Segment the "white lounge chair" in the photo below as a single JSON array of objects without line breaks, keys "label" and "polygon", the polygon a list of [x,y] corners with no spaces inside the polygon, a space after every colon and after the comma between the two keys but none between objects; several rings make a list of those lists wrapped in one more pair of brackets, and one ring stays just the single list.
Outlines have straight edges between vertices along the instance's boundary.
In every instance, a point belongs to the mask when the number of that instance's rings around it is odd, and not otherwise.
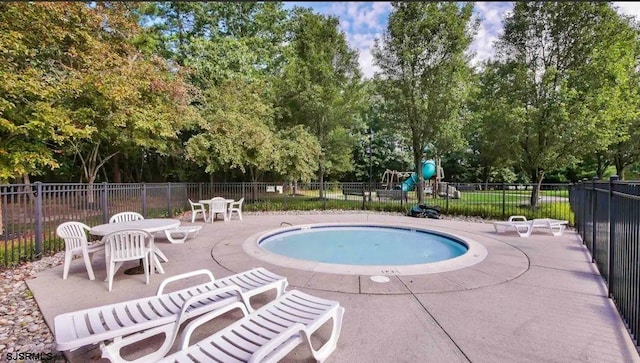
[{"label": "white lounge chair", "polygon": [[172,229],[164,231],[164,236],[169,242],[174,243],[185,243],[186,239],[195,237],[202,228],[202,226],[179,226],[179,227]]},{"label": "white lounge chair", "polygon": [[57,236],[63,239],[65,243],[65,256],[63,268],[63,279],[67,279],[72,259],[74,255],[82,255],[90,280],[94,280],[95,276],[92,267],[92,258],[94,253],[99,251],[104,250],[105,246],[103,242],[94,242],[90,243],[87,238],[87,233],[90,229],[90,227],[80,222],[71,221],[60,224],[56,229]]},{"label": "white lounge chair", "polygon": [[[100,344],[102,357],[114,362],[124,361],[119,351],[124,347],[154,336],[163,334],[165,340],[157,351],[135,360],[141,362],[155,361],[165,356],[170,349],[177,336],[179,328],[183,321],[215,310],[218,315],[235,308],[234,302],[242,302],[250,313],[253,309],[250,304],[251,297],[270,290],[275,290],[278,297],[282,295],[288,284],[286,278],[273,273],[263,268],[257,268],[216,280],[209,270],[199,270],[179,275],[166,279],[161,283],[155,296],[117,303],[58,315],[54,320],[54,328],[57,351],[72,351],[87,345]],[[211,281],[170,293],[163,292],[167,284],[198,275],[206,275]]]},{"label": "white lounge chair", "polygon": [[109,223],[118,223],[132,221],[141,220],[145,218],[140,214],[136,212],[122,212],[114,215],[110,218]]},{"label": "white lounge chair", "polygon": [[[244,311],[245,317],[233,323],[225,328],[189,347],[190,335],[196,328],[211,319],[207,313],[188,324],[181,337],[180,350],[164,358],[159,362],[278,362],[297,346],[303,343],[307,344],[317,362],[323,362],[335,350],[341,330],[344,308],[337,302],[316,297],[293,289],[281,297],[250,314]],[[311,335],[330,319],[334,320],[330,337],[317,351],[311,344]],[[242,304],[236,303],[238,308],[243,309]]]},{"label": "white lounge chair", "polygon": [[535,228],[547,228],[554,236],[558,236],[562,235],[569,221],[563,220],[551,219],[547,218],[539,219],[527,220],[525,216],[510,216],[507,222],[501,221],[493,222],[493,225],[496,232],[500,232],[499,227],[504,227],[504,231],[509,228],[514,228],[520,237],[529,237]]}]

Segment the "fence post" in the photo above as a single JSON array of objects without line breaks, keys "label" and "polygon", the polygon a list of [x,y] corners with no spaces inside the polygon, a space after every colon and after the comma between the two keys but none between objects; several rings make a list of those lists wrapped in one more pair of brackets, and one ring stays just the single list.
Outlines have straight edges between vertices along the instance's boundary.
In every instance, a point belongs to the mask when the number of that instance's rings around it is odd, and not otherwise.
[{"label": "fence post", "polygon": [[506,185],[504,181],[502,183],[502,219],[504,220],[506,217]]},{"label": "fence post", "polygon": [[[362,205],[361,210],[365,210],[366,195],[365,188],[365,184],[363,181],[362,186]],[[369,185],[369,189],[371,186],[372,185]]]},{"label": "fence post", "polygon": [[142,213],[145,218],[147,218],[147,192],[146,183],[142,183]]},{"label": "fence post", "polygon": [[585,244],[586,230],[585,232],[586,226],[586,221],[587,199],[587,192],[586,188],[587,178],[583,178],[582,183],[583,196],[582,209],[582,216],[581,220],[582,224],[581,232],[580,234],[582,238],[583,244]]},{"label": "fence post", "polygon": [[615,248],[615,225],[617,220],[615,210],[612,206],[613,204],[614,188],[615,182],[619,180],[619,177],[616,175],[612,175],[609,180],[609,204],[608,214],[609,236],[609,242],[608,251],[609,255],[607,287],[608,289],[608,295],[611,299],[613,296],[612,292],[613,286],[613,282],[614,276],[613,272]]},{"label": "fence post", "polygon": [[170,218],[172,216],[171,209],[171,182],[168,182],[167,185],[167,216]]},{"label": "fence post", "polygon": [[35,257],[37,258],[41,257],[42,251],[42,220],[43,216],[42,209],[42,183],[38,181],[34,183],[36,187],[35,214],[36,219],[35,232]]},{"label": "fence post", "polygon": [[109,211],[107,203],[108,203],[108,186],[107,182],[102,182],[102,187],[103,185],[102,192],[102,201],[103,219],[103,223],[108,223],[109,219]]},{"label": "fence post", "polygon": [[198,185],[198,200],[203,200],[203,184],[201,181]]},{"label": "fence post", "polygon": [[596,181],[599,180],[597,176],[592,179],[592,203],[591,207],[592,215],[592,236],[591,247],[592,263],[596,263],[596,252],[597,218],[597,200],[598,195],[596,189]]}]

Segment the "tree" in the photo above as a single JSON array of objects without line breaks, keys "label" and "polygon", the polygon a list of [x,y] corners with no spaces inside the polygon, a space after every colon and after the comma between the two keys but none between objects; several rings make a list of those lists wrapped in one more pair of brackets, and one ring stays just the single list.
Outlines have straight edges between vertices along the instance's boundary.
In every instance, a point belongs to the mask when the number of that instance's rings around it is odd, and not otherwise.
[{"label": "tree", "polygon": [[278,104],[285,111],[280,113],[279,123],[282,128],[300,124],[305,125],[308,132],[318,140],[321,150],[317,160],[318,168],[317,177],[320,184],[320,198],[324,197],[323,188],[324,176],[329,173],[338,173],[350,170],[353,166],[351,151],[355,141],[349,130],[361,122],[359,118],[363,95],[360,84],[360,76],[356,52],[350,49],[343,33],[338,30],[338,19],[312,13],[309,9],[295,8],[293,14],[291,35],[288,61],[285,66],[283,80],[279,83]]},{"label": "tree", "polygon": [[265,171],[272,170],[276,167],[278,141],[274,132],[273,119],[273,108],[270,101],[264,99],[261,84],[244,82],[243,80],[230,78],[218,87],[210,87],[206,95],[206,101],[199,127],[202,131],[190,138],[186,144],[187,158],[205,167],[206,172],[211,173],[222,168],[238,168],[243,174],[247,171],[255,185]]},{"label": "tree", "polygon": [[422,3],[414,2],[406,3],[394,2],[386,30],[381,40],[377,40],[373,49],[374,62],[382,71],[375,76],[385,83],[381,93],[388,101],[393,112],[399,116],[398,126],[405,130],[411,141],[414,167],[419,177],[418,200],[422,203],[424,182],[421,170],[421,162],[425,148],[430,144],[435,154],[453,150],[461,145],[462,107],[468,92],[465,79],[469,74],[468,60],[465,53],[471,42],[474,26],[471,20],[473,5],[466,3],[460,6],[456,3]]},{"label": "tree", "polygon": [[[468,162],[479,171],[479,180],[488,184],[495,169],[509,167],[513,164],[514,146],[517,142],[517,137],[509,131],[510,114],[508,105],[504,100],[509,97],[501,92],[505,91],[500,88],[502,79],[507,75],[501,73],[503,69],[488,61],[478,75],[477,85],[474,89],[470,104],[471,117],[465,127],[465,136],[469,144]],[[496,142],[496,135],[500,135],[500,141]]]},{"label": "tree", "polygon": [[275,170],[281,175],[294,185],[293,195],[296,193],[298,181],[307,182],[315,175],[318,167],[317,161],[321,152],[321,148],[316,138],[312,135],[301,125],[297,125],[290,128],[283,129],[278,131],[276,137],[277,142],[275,156],[277,156],[276,166]]},{"label": "tree", "polygon": [[59,166],[56,156],[66,141],[73,137],[78,138],[88,137],[92,129],[86,129],[76,121],[64,101],[66,95],[74,91],[74,81],[79,75],[74,66],[78,61],[78,53],[88,48],[83,42],[86,38],[85,30],[74,25],[84,11],[84,5],[80,3],[71,4],[51,3],[1,3],[0,8],[0,92],[0,182],[13,178],[39,174],[46,169],[53,169]]},{"label": "tree", "polygon": [[537,184],[531,196],[531,206],[537,206],[540,185],[546,172],[572,164],[582,155],[607,148],[613,142],[616,128],[612,121],[617,118],[627,118],[625,102],[618,84],[627,84],[628,66],[635,63],[634,53],[629,47],[635,42],[636,34],[627,27],[608,3],[518,2],[515,6],[513,12],[505,21],[505,30],[497,44],[497,52],[504,74],[502,81],[503,102],[508,103],[511,117],[509,131],[517,136],[519,165]]}]

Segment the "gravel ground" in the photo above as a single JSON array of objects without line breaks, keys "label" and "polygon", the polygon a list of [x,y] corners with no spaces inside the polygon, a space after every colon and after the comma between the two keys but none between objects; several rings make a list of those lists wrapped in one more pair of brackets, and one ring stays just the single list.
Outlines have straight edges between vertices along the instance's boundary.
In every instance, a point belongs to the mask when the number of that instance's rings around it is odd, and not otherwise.
[{"label": "gravel ground", "polygon": [[[64,263],[64,252],[60,252],[52,256],[46,256],[40,260],[22,264],[12,269],[0,271],[0,362],[9,361],[36,362],[64,362],[65,360],[61,353],[56,351],[53,335],[46,323],[31,293],[24,281],[35,277],[38,272]],[[335,210],[314,210],[310,211],[256,212],[245,212],[244,215],[258,215],[273,214],[277,215],[292,214],[316,214],[320,213],[345,214],[373,213],[369,211]],[[478,217],[446,216],[442,215],[442,219],[476,222],[489,222]],[[395,215],[403,215],[402,213],[384,212],[375,212],[380,214]],[[185,214],[180,218],[184,220],[191,218]]]}]

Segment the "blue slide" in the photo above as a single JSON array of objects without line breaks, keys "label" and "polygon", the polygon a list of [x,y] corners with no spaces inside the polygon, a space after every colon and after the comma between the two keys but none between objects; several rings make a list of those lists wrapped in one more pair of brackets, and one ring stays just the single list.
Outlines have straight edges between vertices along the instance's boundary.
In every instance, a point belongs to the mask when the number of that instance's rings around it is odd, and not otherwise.
[{"label": "blue slide", "polygon": [[[433,177],[436,173],[436,164],[434,160],[422,160],[422,174],[425,181]],[[418,176],[414,171],[409,178],[402,182],[401,186],[403,191],[407,192],[414,189],[418,182]]]}]

